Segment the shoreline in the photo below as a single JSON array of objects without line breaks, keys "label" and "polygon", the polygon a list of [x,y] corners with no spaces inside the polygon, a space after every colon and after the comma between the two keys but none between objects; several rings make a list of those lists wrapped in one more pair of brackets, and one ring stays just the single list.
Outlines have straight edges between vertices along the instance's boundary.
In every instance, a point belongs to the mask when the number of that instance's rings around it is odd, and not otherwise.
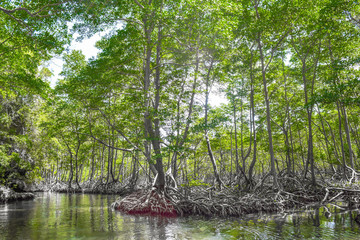
[{"label": "shoreline", "polygon": [[[11,190],[4,201],[2,190],[1,192],[0,202],[8,202],[20,200],[29,200],[35,197],[34,193],[41,192],[76,193],[89,194],[117,195],[120,197],[111,205],[114,210],[120,210],[120,204],[135,195],[145,200],[128,206],[131,207],[137,207],[154,199],[153,192],[156,191],[156,198],[160,197],[169,201],[173,206],[177,216],[185,216],[228,217],[238,217],[249,214],[266,213],[275,213],[295,211],[312,207],[319,207],[324,206],[330,203],[341,202],[348,203],[345,208],[356,209],[360,208],[359,195],[360,191],[354,185],[353,188],[327,187],[320,185],[312,186],[304,184],[302,189],[294,188],[288,189],[285,187],[280,190],[273,188],[270,184],[248,191],[241,191],[236,188],[224,188],[220,190],[213,187],[198,186],[174,188],[166,187],[164,192],[160,192],[150,186],[130,187],[120,183],[100,184],[81,183],[82,187],[69,189],[67,183],[62,182],[48,183],[43,182],[30,185],[28,192],[18,193]],[[158,215],[150,211],[146,212],[151,215]],[[152,201],[156,208],[156,202]]]}]

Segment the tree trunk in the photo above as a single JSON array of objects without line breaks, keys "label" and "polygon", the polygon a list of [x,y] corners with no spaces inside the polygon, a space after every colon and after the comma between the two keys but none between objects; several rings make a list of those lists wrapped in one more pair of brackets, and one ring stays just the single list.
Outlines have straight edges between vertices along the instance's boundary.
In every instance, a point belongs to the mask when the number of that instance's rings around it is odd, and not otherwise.
[{"label": "tree trunk", "polygon": [[145,111],[144,118],[145,131],[147,134],[147,136],[151,138],[151,142],[155,153],[155,157],[156,161],[155,167],[157,171],[157,177],[156,186],[161,192],[165,186],[165,177],[163,165],[163,158],[162,160],[160,141],[161,141],[160,130],[160,122],[158,114],[159,109],[160,97],[160,92],[161,88],[160,83],[161,50],[161,45],[162,33],[161,26],[158,27],[158,37],[156,45],[156,69],[154,82],[155,90],[155,97],[153,107],[151,107],[150,90],[151,76],[151,56],[153,44],[151,37],[154,27],[153,25],[147,26],[148,24],[147,19],[144,19],[144,29],[147,42],[146,46],[146,50],[144,76]]},{"label": "tree trunk", "polygon": [[251,79],[250,86],[250,121],[253,137],[254,148],[253,151],[253,158],[251,163],[249,167],[249,183],[252,183],[253,171],[256,162],[257,152],[257,137],[256,132],[255,117],[255,113],[254,94],[254,85],[253,66],[253,52],[251,49],[250,68],[250,81]]},{"label": "tree trunk", "polygon": [[269,143],[270,159],[271,173],[273,177],[274,181],[275,188],[279,188],[279,187],[276,170],[275,165],[275,159],[273,146],[273,142],[271,126],[271,122],[270,103],[268,93],[267,83],[265,65],[264,60],[264,56],[262,51],[261,40],[261,35],[259,32],[257,41],[260,54],[262,78],[263,82],[263,91],[265,100],[266,108],[266,117],[268,136]]},{"label": "tree trunk", "polygon": [[344,180],[346,177],[346,168],[345,153],[343,140],[342,131],[342,125],[341,110],[339,104],[339,102],[336,102],[338,114],[338,120],[339,122],[338,127],[339,131],[339,135],[341,146],[342,159],[343,169],[343,174]]},{"label": "tree trunk", "polygon": [[178,154],[177,149],[181,148],[184,144],[186,141],[188,134],[188,133],[190,126],[191,119],[195,97],[196,92],[198,75],[199,69],[199,50],[197,47],[196,51],[196,55],[195,68],[193,85],[192,86],[192,90],[191,97],[188,109],[188,114],[187,119],[186,126],[183,133],[181,141],[177,141],[176,144],[176,149],[174,153],[172,158],[173,174],[174,179],[176,180],[177,174],[177,158]]},{"label": "tree trunk", "polygon": [[208,136],[208,107],[209,93],[210,79],[210,75],[213,65],[214,59],[211,59],[211,64],[210,64],[206,78],[206,82],[205,99],[205,138],[207,146],[208,154],[210,158],[210,160],[212,164],[216,182],[221,190],[222,184],[222,180],[221,182],[220,176],[218,172],[216,161],[212,151],[211,146],[210,140]]},{"label": "tree trunk", "polygon": [[349,127],[347,115],[345,106],[342,106],[342,111],[344,118],[344,124],[345,130],[348,146],[349,151],[349,155],[350,165],[353,170],[354,168],[354,166],[353,153],[351,141]]},{"label": "tree trunk", "polygon": [[235,97],[234,96],[233,103],[233,110],[234,128],[234,133],[235,151],[235,156],[236,170],[236,174],[239,178],[240,173],[240,169],[238,149],[238,144],[237,127],[236,109]]}]

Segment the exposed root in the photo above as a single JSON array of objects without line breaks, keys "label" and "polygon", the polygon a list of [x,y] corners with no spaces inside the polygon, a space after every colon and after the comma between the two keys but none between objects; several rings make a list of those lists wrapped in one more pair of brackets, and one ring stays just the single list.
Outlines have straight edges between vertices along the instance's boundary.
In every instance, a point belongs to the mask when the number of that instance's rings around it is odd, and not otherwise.
[{"label": "exposed root", "polygon": [[355,177],[350,178],[352,183],[351,186],[347,180],[342,181],[338,180],[333,182],[329,179],[319,182],[315,185],[299,176],[295,176],[279,175],[278,183],[279,181],[280,189],[274,188],[270,177],[265,181],[266,177],[261,180],[255,181],[252,189],[241,190],[239,186],[230,186],[219,190],[214,187],[198,186],[177,188],[168,186],[163,192],[159,192],[154,189],[137,190],[133,188],[128,188],[129,184],[110,183],[106,184],[101,183],[101,181],[84,183],[81,185],[82,189],[68,189],[67,184],[58,182],[48,185],[48,190],[53,191],[79,191],[87,193],[115,193],[121,195],[131,194],[126,197],[113,203],[114,208],[128,214],[147,214],[169,216],[201,215],[210,216],[241,216],[245,214],[264,212],[280,212],[297,209],[323,206],[330,203],[335,203],[341,201],[348,203],[348,207],[357,209],[360,205],[360,186]]},{"label": "exposed root", "polygon": [[211,216],[215,215],[224,217],[231,216],[240,216],[246,214],[257,212],[268,212],[281,211],[284,206],[279,196],[273,195],[274,198],[279,198],[279,201],[268,201],[268,198],[264,198],[259,195],[248,193],[244,195],[240,196],[236,192],[232,192],[228,189],[224,189],[221,191],[211,193],[209,198],[209,193],[204,189],[197,187],[196,189],[192,189],[187,199],[184,198],[173,203],[176,207],[178,214],[182,216],[187,215],[200,215]]},{"label": "exposed root", "polygon": [[154,189],[150,190],[143,190],[135,192],[120,200],[119,200],[112,204],[112,207],[115,209],[128,214],[143,214],[160,215],[170,217],[174,217],[178,215],[172,203],[166,198],[164,194],[160,193]]},{"label": "exposed root", "polygon": [[134,192],[134,186],[129,184],[124,183],[114,182],[105,183],[99,180],[97,181],[88,181],[81,183],[77,186],[76,184],[72,184],[72,188],[69,188],[69,184],[66,182],[57,181],[45,182],[40,182],[32,184],[30,190],[34,192],[48,192],[71,193],[81,193],[104,194],[117,194],[121,196]]},{"label": "exposed root", "polygon": [[319,184],[314,186],[310,182],[302,181],[294,177],[283,177],[278,179],[281,186],[281,190],[274,188],[271,183],[265,184],[260,188],[255,188],[255,191],[247,192],[232,190],[228,188],[218,191],[213,188],[198,187],[184,188],[177,191],[174,189],[168,189],[168,195],[172,196],[171,200],[179,216],[190,215],[221,216],[225,217],[230,216],[241,216],[245,214],[263,212],[280,212],[284,211],[317,206],[322,206],[326,204],[341,201],[347,202],[349,207],[354,208],[360,206],[360,189],[354,189],[328,186],[326,187]]}]

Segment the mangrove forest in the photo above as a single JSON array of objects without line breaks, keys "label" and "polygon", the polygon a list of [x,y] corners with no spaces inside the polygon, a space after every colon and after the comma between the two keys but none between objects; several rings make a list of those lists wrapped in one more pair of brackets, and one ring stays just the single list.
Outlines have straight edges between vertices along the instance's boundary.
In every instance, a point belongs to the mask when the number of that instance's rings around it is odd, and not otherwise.
[{"label": "mangrove forest", "polygon": [[[225,217],[238,217],[249,213],[276,212],[313,206],[324,206],[341,202],[350,208],[358,208],[360,204],[360,3],[355,0],[90,0],[9,0],[0,2],[0,202],[32,198],[34,192],[90,193],[115,194],[120,198],[112,203],[113,209],[129,214],[151,214],[171,217],[195,215]],[[86,52],[70,48],[75,43],[101,33],[101,38],[96,42],[97,56],[85,58]],[[62,58],[62,69],[59,75],[50,71],[53,58]]]}]

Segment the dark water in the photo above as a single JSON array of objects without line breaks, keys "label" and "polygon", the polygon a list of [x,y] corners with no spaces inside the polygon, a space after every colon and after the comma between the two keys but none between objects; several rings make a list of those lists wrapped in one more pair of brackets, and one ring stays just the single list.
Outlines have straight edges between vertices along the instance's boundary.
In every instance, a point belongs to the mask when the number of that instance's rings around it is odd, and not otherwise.
[{"label": "dark water", "polygon": [[44,193],[38,195],[35,200],[0,205],[0,239],[100,239],[360,239],[360,226],[353,220],[357,215],[358,211],[341,211],[331,207],[332,215],[327,217],[323,208],[316,210],[294,214],[251,216],[241,219],[224,219],[184,218],[166,218],[147,216],[131,216],[112,211],[109,207],[116,197],[103,195],[71,194]]}]

